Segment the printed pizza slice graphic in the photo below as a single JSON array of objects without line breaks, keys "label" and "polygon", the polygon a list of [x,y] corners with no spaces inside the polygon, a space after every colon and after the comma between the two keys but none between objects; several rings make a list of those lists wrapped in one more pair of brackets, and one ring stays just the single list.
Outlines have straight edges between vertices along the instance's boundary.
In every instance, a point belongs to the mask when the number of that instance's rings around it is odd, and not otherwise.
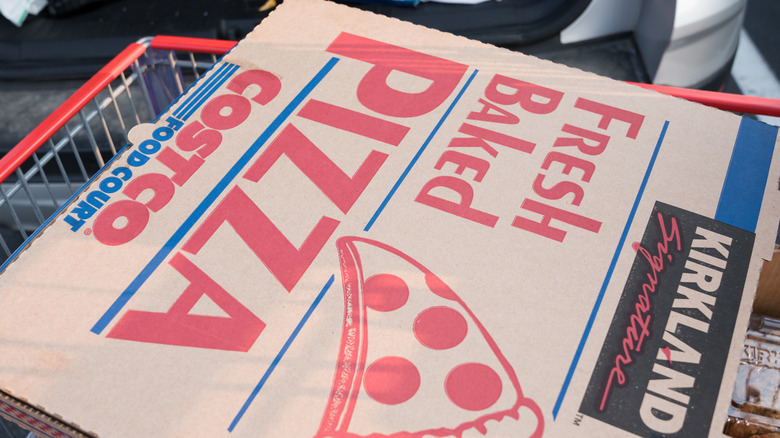
[{"label": "printed pizza slice graphic", "polygon": [[541,437],[544,427],[543,414],[534,401],[523,396],[517,375],[488,332],[457,293],[423,265],[400,251],[381,242],[357,237],[344,237],[337,241],[341,269],[345,308],[340,348],[331,393],[317,434],[318,438],[463,436],[464,432],[474,430],[485,434],[491,426],[489,422],[505,422],[512,418],[527,437]]}]

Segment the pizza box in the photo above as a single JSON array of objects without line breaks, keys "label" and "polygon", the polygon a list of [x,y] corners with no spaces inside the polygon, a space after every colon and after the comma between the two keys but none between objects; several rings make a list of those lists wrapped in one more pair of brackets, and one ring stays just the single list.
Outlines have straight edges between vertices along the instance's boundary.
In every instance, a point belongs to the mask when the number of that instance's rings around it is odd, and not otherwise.
[{"label": "pizza box", "polygon": [[45,436],[480,437],[686,437],[721,436],[762,262],[771,258],[780,214],[776,127],[484,44],[319,0],[287,0],[162,114],[156,122],[133,128],[130,146],[114,159],[0,274],[0,411]]}]

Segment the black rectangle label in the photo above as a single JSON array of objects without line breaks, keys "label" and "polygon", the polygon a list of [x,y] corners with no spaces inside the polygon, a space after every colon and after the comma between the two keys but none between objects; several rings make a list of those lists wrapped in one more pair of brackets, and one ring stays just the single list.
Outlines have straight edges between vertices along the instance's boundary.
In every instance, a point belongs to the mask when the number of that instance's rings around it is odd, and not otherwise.
[{"label": "black rectangle label", "polygon": [[753,233],[660,202],[655,205],[641,242],[633,245],[637,254],[580,407],[581,413],[643,437],[694,437],[708,434],[738,312],[754,240]]}]

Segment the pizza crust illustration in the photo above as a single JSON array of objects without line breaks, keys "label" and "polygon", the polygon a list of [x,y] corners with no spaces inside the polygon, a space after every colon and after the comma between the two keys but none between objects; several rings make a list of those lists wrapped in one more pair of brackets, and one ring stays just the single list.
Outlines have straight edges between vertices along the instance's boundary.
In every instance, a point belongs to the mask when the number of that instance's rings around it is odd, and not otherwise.
[{"label": "pizza crust illustration", "polygon": [[491,336],[460,296],[441,279],[421,264],[399,250],[378,241],[357,237],[342,237],[336,243],[340,260],[344,301],[342,335],[331,393],[316,438],[461,437],[469,429],[487,434],[489,421],[500,422],[508,418],[536,424],[524,425],[529,437],[541,437],[544,429],[543,414],[536,403],[523,395],[516,373]]}]

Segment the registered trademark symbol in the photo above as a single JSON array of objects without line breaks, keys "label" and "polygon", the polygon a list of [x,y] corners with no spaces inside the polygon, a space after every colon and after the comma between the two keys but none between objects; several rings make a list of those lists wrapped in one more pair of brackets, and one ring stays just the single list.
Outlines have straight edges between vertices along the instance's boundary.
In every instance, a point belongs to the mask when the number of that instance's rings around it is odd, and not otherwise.
[{"label": "registered trademark symbol", "polygon": [[84,230],[84,235],[87,235],[88,236],[92,234],[92,229],[90,228],[88,228]]}]

